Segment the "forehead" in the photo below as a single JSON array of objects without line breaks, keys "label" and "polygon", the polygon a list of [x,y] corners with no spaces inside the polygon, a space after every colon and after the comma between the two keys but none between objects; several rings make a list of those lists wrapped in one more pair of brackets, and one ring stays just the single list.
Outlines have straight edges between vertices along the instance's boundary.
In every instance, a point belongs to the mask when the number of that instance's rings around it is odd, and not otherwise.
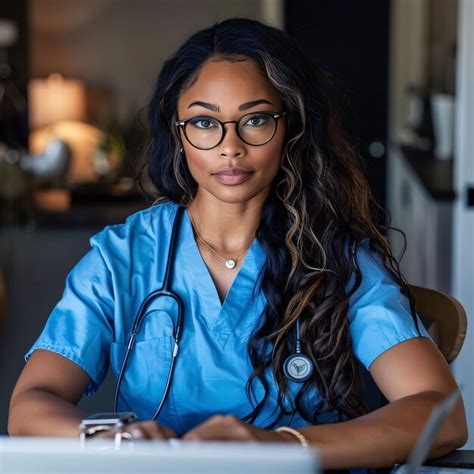
[{"label": "forehead", "polygon": [[196,100],[212,103],[218,105],[221,111],[232,110],[237,110],[239,105],[245,102],[264,98],[276,105],[281,105],[281,100],[277,92],[267,79],[263,76],[256,64],[250,60],[235,61],[221,60],[209,60],[202,67],[192,85],[183,92],[178,100],[178,110],[184,112],[189,104]]}]

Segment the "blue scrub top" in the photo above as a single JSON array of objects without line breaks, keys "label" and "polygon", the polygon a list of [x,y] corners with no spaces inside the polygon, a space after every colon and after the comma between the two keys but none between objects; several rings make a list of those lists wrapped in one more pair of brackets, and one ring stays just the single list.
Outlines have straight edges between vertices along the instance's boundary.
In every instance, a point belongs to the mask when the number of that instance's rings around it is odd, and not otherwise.
[{"label": "blue scrub top", "polygon": [[[38,348],[54,351],[79,365],[91,378],[86,395],[94,393],[102,382],[110,365],[116,380],[125,354],[129,333],[140,304],[149,293],[162,285],[172,227],[178,204],[168,201],[131,215],[124,224],[109,226],[90,239],[91,248],[67,276],[64,294],[50,315],[40,336],[25,356],[25,360]],[[252,369],[247,350],[247,341],[264,308],[265,296],[254,285],[266,258],[259,241],[254,240],[223,304],[195,241],[189,217],[186,209],[178,237],[171,288],[182,297],[184,304],[184,326],[170,391],[157,421],[181,435],[214,414],[222,413],[243,417],[252,411],[252,405],[247,398],[245,386]],[[407,298],[400,293],[399,287],[382,264],[381,257],[369,249],[367,238],[356,254],[363,278],[361,285],[350,298],[348,314],[354,354],[366,368],[384,351],[401,342],[419,336],[412,319]],[[133,410],[141,420],[150,419],[155,413],[165,387],[173,346],[173,323],[177,306],[168,298],[160,298],[151,304],[142,324],[121,385],[118,411]],[[270,374],[269,379],[270,394],[265,408],[253,424],[266,427],[276,416],[278,386]],[[302,399],[313,407],[320,399],[319,394],[313,390]],[[291,427],[301,427],[309,424],[296,414],[291,421]],[[258,380],[253,385],[258,402],[265,391]],[[290,392],[294,397],[301,385],[289,381]],[[282,417],[276,426],[289,425],[291,416]],[[419,326],[422,335],[428,336],[420,321]]]}]

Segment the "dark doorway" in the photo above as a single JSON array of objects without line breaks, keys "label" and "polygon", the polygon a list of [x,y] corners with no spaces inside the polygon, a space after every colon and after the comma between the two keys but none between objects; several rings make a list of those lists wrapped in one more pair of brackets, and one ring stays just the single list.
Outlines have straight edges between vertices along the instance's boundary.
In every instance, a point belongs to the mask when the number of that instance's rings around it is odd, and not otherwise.
[{"label": "dark doorway", "polygon": [[335,74],[345,87],[350,101],[346,126],[359,143],[359,151],[364,159],[366,176],[378,203],[385,207],[386,199],[386,158],[389,46],[390,0],[366,0],[362,1],[344,0],[303,0],[295,1],[287,0],[285,4],[285,30],[296,38],[308,56],[322,67]]}]

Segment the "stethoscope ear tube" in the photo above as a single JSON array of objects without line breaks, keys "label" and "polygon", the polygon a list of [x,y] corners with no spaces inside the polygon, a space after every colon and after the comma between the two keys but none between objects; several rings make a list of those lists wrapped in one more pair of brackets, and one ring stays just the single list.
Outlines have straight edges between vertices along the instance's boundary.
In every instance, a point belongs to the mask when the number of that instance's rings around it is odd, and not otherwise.
[{"label": "stethoscope ear tube", "polygon": [[177,356],[183,324],[184,310],[184,304],[180,296],[170,289],[170,285],[172,274],[172,262],[174,261],[177,235],[181,226],[181,222],[185,208],[179,205],[175,218],[168,250],[168,255],[165,273],[162,286],[161,288],[152,292],[143,300],[135,317],[127,345],[127,350],[119,372],[114,398],[114,404],[113,409],[116,413],[120,389],[127,363],[135,343],[135,338],[138,333],[147,309],[152,300],[165,296],[173,298],[177,304],[178,308],[177,322],[173,326],[174,348],[166,385],[159,405],[152,419],[157,419],[162,408],[170,386],[174,368],[174,363]]}]

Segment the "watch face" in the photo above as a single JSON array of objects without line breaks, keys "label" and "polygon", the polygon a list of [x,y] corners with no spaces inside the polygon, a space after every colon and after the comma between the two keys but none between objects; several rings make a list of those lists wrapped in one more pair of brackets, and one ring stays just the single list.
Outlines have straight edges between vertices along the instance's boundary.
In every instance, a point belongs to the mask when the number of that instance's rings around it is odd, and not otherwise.
[{"label": "watch face", "polygon": [[137,419],[136,413],[132,412],[106,412],[102,413],[97,413],[89,416],[82,421],[83,425],[87,426],[98,425],[114,425],[120,422],[123,423],[129,423]]}]

